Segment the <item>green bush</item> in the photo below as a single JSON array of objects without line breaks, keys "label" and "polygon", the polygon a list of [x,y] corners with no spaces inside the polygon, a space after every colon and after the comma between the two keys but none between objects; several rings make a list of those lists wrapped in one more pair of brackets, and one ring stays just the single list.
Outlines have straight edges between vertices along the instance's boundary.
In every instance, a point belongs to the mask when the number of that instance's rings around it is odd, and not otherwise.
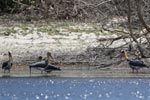
[{"label": "green bush", "polygon": [[16,0],[12,1],[14,0],[0,0],[0,11],[3,13],[15,13],[19,12],[23,10],[23,7],[21,6],[30,5],[28,6],[33,5],[35,4],[35,0],[18,0],[20,1]]}]

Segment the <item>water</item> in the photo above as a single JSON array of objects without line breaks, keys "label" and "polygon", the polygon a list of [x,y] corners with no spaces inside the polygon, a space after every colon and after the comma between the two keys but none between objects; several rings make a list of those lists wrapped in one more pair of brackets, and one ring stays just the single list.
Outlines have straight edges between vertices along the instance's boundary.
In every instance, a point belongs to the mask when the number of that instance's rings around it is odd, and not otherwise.
[{"label": "water", "polygon": [[87,79],[79,78],[58,78],[42,77],[39,77],[35,78],[0,78],[0,100],[150,100],[150,80],[145,78],[146,79],[130,78],[123,78],[125,79],[117,78],[112,79],[108,78],[85,78]]}]

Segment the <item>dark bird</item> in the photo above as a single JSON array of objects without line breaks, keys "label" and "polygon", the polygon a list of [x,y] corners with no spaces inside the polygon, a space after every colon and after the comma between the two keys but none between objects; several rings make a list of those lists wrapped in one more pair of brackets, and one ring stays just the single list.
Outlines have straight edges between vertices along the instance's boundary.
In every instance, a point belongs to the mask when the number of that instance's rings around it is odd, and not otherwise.
[{"label": "dark bird", "polygon": [[135,69],[137,73],[140,68],[145,68],[143,67],[149,68],[142,60],[138,59],[129,59],[126,51],[122,50],[124,51],[121,51],[121,52],[125,58],[128,62],[129,65],[132,70],[133,73]]},{"label": "dark bird", "polygon": [[50,64],[48,64],[48,66],[43,70],[48,73],[52,71],[61,71],[61,69],[60,68]]},{"label": "dark bird", "polygon": [[40,61],[43,60],[40,58],[42,58],[40,55],[39,60],[39,61],[29,65],[30,71],[30,75],[31,73],[31,68],[34,68],[42,71],[40,72],[43,73],[43,71],[47,72],[47,73],[52,71],[53,70],[59,70],[61,69],[57,67],[49,64],[49,60],[51,56],[52,58],[51,53],[48,52],[47,54],[47,58],[44,59],[44,61]]},{"label": "dark bird", "polygon": [[2,64],[2,69],[4,69],[4,74],[7,69],[10,74],[10,69],[12,68],[13,62],[12,55],[9,51],[8,53],[8,57],[9,57],[8,61],[4,61]]}]

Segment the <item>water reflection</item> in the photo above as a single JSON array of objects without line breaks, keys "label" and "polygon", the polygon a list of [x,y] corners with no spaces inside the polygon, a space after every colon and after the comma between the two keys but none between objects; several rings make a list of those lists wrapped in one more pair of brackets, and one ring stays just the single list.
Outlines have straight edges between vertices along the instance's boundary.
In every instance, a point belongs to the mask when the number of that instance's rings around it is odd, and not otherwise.
[{"label": "water reflection", "polygon": [[6,78],[0,78],[0,100],[101,100],[150,100],[150,80],[148,79],[122,79],[114,78],[116,79],[102,78],[93,78],[87,79],[89,78],[84,79],[76,78],[51,78],[47,77],[27,78],[10,78],[4,77]]}]

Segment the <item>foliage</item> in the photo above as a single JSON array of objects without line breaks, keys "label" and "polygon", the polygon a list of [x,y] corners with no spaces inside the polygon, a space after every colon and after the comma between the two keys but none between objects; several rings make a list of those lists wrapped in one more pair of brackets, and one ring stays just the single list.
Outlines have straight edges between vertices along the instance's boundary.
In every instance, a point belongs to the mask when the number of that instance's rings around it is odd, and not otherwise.
[{"label": "foliage", "polygon": [[3,13],[17,13],[25,9],[23,9],[24,7],[22,6],[27,6],[34,5],[35,4],[35,0],[0,0],[0,11]]}]

